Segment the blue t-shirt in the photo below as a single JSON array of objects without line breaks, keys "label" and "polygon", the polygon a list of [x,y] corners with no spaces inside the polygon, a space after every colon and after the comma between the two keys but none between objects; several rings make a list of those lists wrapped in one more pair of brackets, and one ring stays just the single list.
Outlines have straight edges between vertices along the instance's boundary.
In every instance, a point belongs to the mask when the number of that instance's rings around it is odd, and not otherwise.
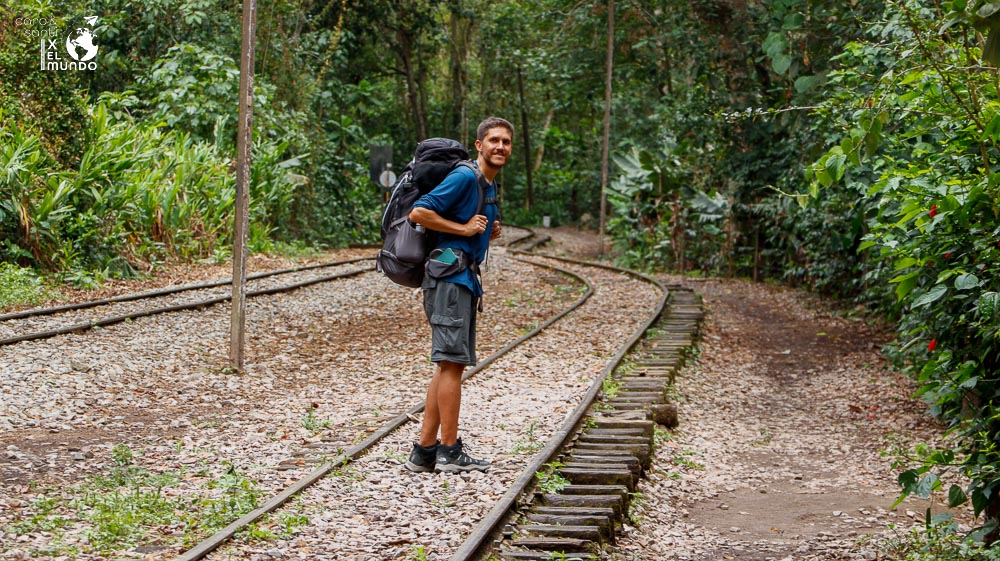
[{"label": "blue t-shirt", "polygon": [[[448,176],[434,189],[421,197],[414,203],[414,207],[428,208],[448,220],[461,224],[467,223],[476,213],[479,204],[476,174],[466,166],[460,165],[450,172]],[[478,265],[485,260],[492,229],[498,214],[498,206],[494,203],[484,205],[483,213],[488,219],[487,228],[483,233],[469,237],[440,232],[436,233],[437,239],[436,248],[448,247],[470,254]],[[460,284],[469,288],[476,297],[483,295],[483,291],[477,278],[470,268],[440,280]],[[486,199],[496,199],[496,184],[489,184],[484,193]]]}]

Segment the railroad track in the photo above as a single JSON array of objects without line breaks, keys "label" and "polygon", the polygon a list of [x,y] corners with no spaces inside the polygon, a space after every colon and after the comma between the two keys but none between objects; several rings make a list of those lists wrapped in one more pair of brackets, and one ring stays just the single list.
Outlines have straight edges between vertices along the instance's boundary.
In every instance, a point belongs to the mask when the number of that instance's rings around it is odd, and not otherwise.
[{"label": "railroad track", "polygon": [[[99,327],[105,327],[153,315],[200,309],[231,301],[231,279],[164,288],[146,292],[127,294],[104,299],[51,307],[27,310],[0,315],[0,347],[27,341],[34,341],[72,333],[78,333]],[[373,269],[374,265],[324,274],[318,271],[342,268],[373,260],[369,257],[335,261],[248,275],[248,298],[287,292],[321,283],[352,277]],[[292,283],[265,282],[304,273],[314,273]],[[69,320],[61,319],[65,316],[72,316]],[[92,312],[83,315],[84,310]]]},{"label": "railroad track", "polygon": [[[521,421],[518,427],[513,421],[509,431],[530,434],[534,426],[539,440],[532,456],[522,454],[517,457],[496,461],[492,470],[509,490],[491,504],[491,509],[479,513],[480,525],[463,531],[470,536],[463,544],[449,544],[448,548],[454,552],[452,559],[473,559],[481,556],[499,539],[504,552],[494,553],[513,559],[549,558],[529,556],[535,554],[542,556],[550,555],[537,549],[548,543],[558,551],[594,554],[596,545],[612,540],[616,521],[609,517],[597,533],[597,541],[589,545],[579,541],[558,545],[552,536],[538,538],[536,525],[504,521],[519,515],[522,521],[544,519],[568,528],[565,510],[559,511],[563,506],[540,506],[544,510],[529,512],[525,510],[532,503],[561,500],[539,495],[536,502],[528,499],[536,496],[523,483],[531,483],[543,466],[561,463],[569,467],[559,472],[561,477],[595,477],[591,474],[579,475],[574,469],[589,472],[596,468],[580,468],[579,463],[612,464],[621,462],[597,462],[592,448],[574,454],[567,452],[569,443],[584,441],[593,437],[580,434],[580,427],[608,431],[623,430],[636,431],[636,426],[622,427],[622,423],[634,425],[643,424],[642,434],[652,433],[647,422],[640,419],[640,412],[616,413],[610,408],[597,417],[587,417],[586,413],[593,410],[594,402],[601,394],[606,380],[614,375],[615,367],[629,348],[634,347],[657,316],[668,296],[664,287],[656,287],[659,296],[649,299],[647,307],[624,312],[642,320],[632,331],[627,344],[613,352],[603,351],[608,356],[594,357],[604,367],[594,379],[556,381],[551,394],[567,393],[566,387],[575,386],[568,394],[540,407],[556,407],[556,411],[548,411],[540,415],[537,409],[523,414],[525,419],[535,416],[544,420]],[[185,553],[177,559],[196,559],[208,556],[237,532],[267,513],[280,508],[292,497],[308,502],[308,494],[323,497],[327,490],[315,490],[341,478],[329,476],[352,469],[352,465],[363,466],[376,460],[382,463],[396,451],[407,449],[409,440],[399,429],[417,420],[421,405],[415,404],[395,417],[372,419],[358,427],[338,427],[335,437],[316,439],[304,448],[289,451],[293,459],[273,467],[277,470],[283,467],[309,471],[294,483],[276,493],[261,507]],[[520,262],[547,269],[551,277],[564,284],[567,278],[576,278],[578,283],[588,283],[591,287],[569,306],[485,359],[478,368],[469,371],[466,377],[478,376],[471,384],[474,392],[479,378],[487,379],[482,386],[511,376],[510,372],[531,362],[533,340],[545,338],[549,333],[569,330],[590,331],[600,339],[602,326],[593,322],[594,310],[610,305],[624,306],[623,302],[601,301],[602,296],[594,297],[595,289],[599,295],[610,284],[628,282],[635,286],[656,286],[648,279],[599,266],[535,255],[521,254],[516,257]],[[545,241],[529,231],[525,233],[510,229],[505,233],[508,244],[531,247]],[[400,551],[415,546],[416,540],[404,537],[386,541],[385,559],[401,558]],[[332,275],[321,275],[309,280],[311,284],[327,282],[320,277],[341,278],[365,274],[369,268],[359,270],[339,271]],[[645,387],[662,382],[661,369],[646,374]],[[599,514],[577,514],[575,521],[599,520]],[[189,303],[188,308],[204,308],[215,303],[203,298],[200,304]],[[351,260],[329,266],[350,266],[364,260]],[[448,477],[434,478],[435,483],[447,487]],[[549,377],[542,373],[532,384],[541,383]],[[641,458],[622,461],[633,467]],[[571,487],[565,493],[578,492],[586,487]],[[337,500],[320,498],[320,504],[327,505]],[[213,554],[229,557],[240,554],[229,552]],[[635,398],[650,399],[650,395],[641,396],[629,390]],[[397,474],[401,469],[398,463],[390,466]],[[153,307],[169,312],[170,305]],[[516,409],[522,404],[511,402],[511,410]],[[658,360],[670,362],[678,359],[668,357]],[[344,559],[369,557],[347,555]],[[572,357],[564,360],[569,364],[575,364]],[[614,407],[637,408],[634,404]],[[534,545],[523,540],[529,540],[536,536]],[[584,539],[563,536],[557,539]],[[623,506],[614,512],[627,512]],[[520,382],[524,375],[513,377]],[[573,416],[564,417],[571,409]],[[298,286],[290,286],[287,290],[295,290]],[[629,417],[616,419],[610,417]],[[623,454],[608,453],[615,456]]]},{"label": "railroad track", "polygon": [[[27,341],[32,341],[109,326],[154,315],[206,308],[231,301],[231,278],[113,296],[109,298],[0,314],[0,347]],[[374,263],[367,267],[344,270],[347,266],[373,261],[373,257],[360,257],[262,272],[247,275],[247,297],[252,298],[289,292],[317,284],[352,277],[374,269]],[[504,244],[512,246],[539,239],[532,230],[513,227]],[[282,285],[279,279],[293,276],[305,276],[306,278]],[[335,273],[322,273],[322,271],[336,269]],[[93,313],[81,314],[85,309]]]},{"label": "railroad track", "polygon": [[[530,457],[518,457],[518,471],[507,471],[501,477],[507,489],[449,557],[454,561],[487,559],[550,559],[554,551],[594,559],[602,544],[611,541],[627,510],[627,499],[642,468],[648,468],[654,434],[653,410],[661,422],[670,418],[669,407],[662,403],[666,386],[683,357],[683,349],[690,344],[700,313],[688,292],[674,293],[668,319],[662,321],[654,342],[647,342],[637,369],[619,376],[632,379],[612,382],[623,390],[618,398],[607,395],[608,384],[621,362],[661,316],[670,293],[647,277],[593,264],[523,254],[517,258],[583,279],[578,273],[559,265],[571,264],[576,269],[603,270],[613,277],[626,274],[657,287],[660,295],[628,338],[594,378],[587,380],[586,391],[572,400],[574,407]],[[352,463],[368,457],[383,458],[407,444],[395,433],[409,422],[416,422],[423,405],[417,402],[411,409],[381,426],[361,442],[336,454],[335,443],[321,443],[298,454],[300,458],[323,458],[316,469],[282,491],[265,504],[176,559],[183,561],[202,559],[231,539],[236,533],[300,495],[313,495],[301,501],[317,506],[329,504],[328,490],[313,491],[331,472],[349,470]],[[489,370],[490,365],[517,351],[531,340],[573,313],[578,313],[595,293],[595,283],[587,279],[588,291],[569,307],[465,373],[467,380]],[[560,465],[557,475],[575,483],[556,493],[539,494],[537,501],[526,500],[535,481],[546,465]],[[402,559],[399,545],[413,543],[409,538],[396,538],[388,531],[387,547],[373,558]],[[242,556],[237,547],[218,553],[215,558],[226,559]],[[541,523],[511,526],[512,516]],[[393,477],[412,479],[412,475],[401,471],[397,461]],[[337,559],[365,558],[342,552]],[[438,476],[447,489],[447,476]],[[318,551],[324,546],[318,544],[309,546]],[[655,360],[647,354],[657,352]],[[602,410],[594,416],[595,406]]]}]

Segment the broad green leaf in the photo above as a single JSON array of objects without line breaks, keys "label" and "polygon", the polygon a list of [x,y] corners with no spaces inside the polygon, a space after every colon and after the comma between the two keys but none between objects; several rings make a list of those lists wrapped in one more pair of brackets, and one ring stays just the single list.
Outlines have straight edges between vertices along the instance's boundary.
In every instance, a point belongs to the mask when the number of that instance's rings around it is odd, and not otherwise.
[{"label": "broad green leaf", "polygon": [[965,17],[959,16],[948,19],[939,30],[939,34],[944,34],[953,26],[957,23],[962,22]]},{"label": "broad green leaf", "polygon": [[977,303],[977,311],[981,319],[988,319],[992,318],[1000,307],[1000,293],[990,291],[982,294]]},{"label": "broad green leaf", "polygon": [[917,297],[912,304],[912,308],[916,308],[933,303],[943,297],[947,292],[947,287],[942,285],[936,285],[925,293]]},{"label": "broad green leaf", "polygon": [[977,11],[977,15],[981,18],[988,18],[999,11],[1000,11],[1000,2],[990,2],[985,4]]},{"label": "broad green leaf", "polygon": [[805,15],[798,13],[793,13],[785,16],[783,26],[782,28],[785,30],[796,30],[801,28],[805,21]]},{"label": "broad green leaf", "polygon": [[897,297],[897,301],[902,301],[915,287],[919,279],[919,271],[893,279],[893,281],[898,284],[895,291]]},{"label": "broad green leaf", "polygon": [[966,290],[979,287],[982,283],[975,274],[963,274],[957,277],[955,281],[955,288],[958,290]]},{"label": "broad green leaf", "polygon": [[900,82],[900,85],[908,85],[913,82],[918,80],[924,76],[923,72],[916,71],[912,71],[907,73]]},{"label": "broad green leaf", "polygon": [[878,144],[881,139],[882,123],[878,118],[871,121],[870,127],[866,127],[867,131],[865,135],[866,155],[870,157],[875,153],[878,147]]},{"label": "broad green leaf", "polygon": [[834,181],[838,181],[843,178],[845,171],[846,156],[843,154],[834,154],[827,160],[826,165],[827,169]]},{"label": "broad green leaf", "polygon": [[982,489],[976,489],[972,494],[971,498],[974,510],[974,514],[978,516],[983,512],[988,505],[990,497],[985,496]]},{"label": "broad green leaf", "polygon": [[834,182],[832,177],[829,172],[825,169],[818,169],[816,172],[817,179],[822,186],[826,187],[830,187]]},{"label": "broad green leaf", "polygon": [[772,67],[777,74],[785,74],[790,67],[793,61],[792,56],[785,54],[777,54],[772,59]]},{"label": "broad green leaf", "polygon": [[967,390],[973,389],[977,385],[979,381],[979,377],[972,377],[959,384],[959,388]]},{"label": "broad green leaf", "polygon": [[951,269],[946,269],[939,274],[936,280],[935,284],[942,284],[953,277],[962,274],[959,271]]},{"label": "broad green leaf", "polygon": [[897,480],[900,487],[901,487],[904,494],[912,493],[918,482],[920,474],[918,470],[914,469],[911,469],[901,472],[898,476]]},{"label": "broad green leaf", "polygon": [[[1000,22],[991,21],[986,44],[983,49],[983,60],[995,66],[1000,66]],[[994,3],[1000,10],[1000,2]]]},{"label": "broad green leaf", "polygon": [[933,473],[928,473],[921,478],[914,489],[914,493],[921,497],[929,497],[932,492],[941,486],[939,477]]},{"label": "broad green leaf", "polygon": [[788,44],[784,35],[780,33],[770,32],[762,46],[764,53],[773,58],[785,52],[788,48]]},{"label": "broad green leaf", "polygon": [[794,87],[798,93],[805,93],[811,90],[815,85],[821,81],[821,77],[817,76],[801,76],[795,80]]},{"label": "broad green leaf", "polygon": [[983,134],[983,140],[998,140],[998,132],[1000,132],[1000,115],[995,115],[991,120],[986,127]]}]

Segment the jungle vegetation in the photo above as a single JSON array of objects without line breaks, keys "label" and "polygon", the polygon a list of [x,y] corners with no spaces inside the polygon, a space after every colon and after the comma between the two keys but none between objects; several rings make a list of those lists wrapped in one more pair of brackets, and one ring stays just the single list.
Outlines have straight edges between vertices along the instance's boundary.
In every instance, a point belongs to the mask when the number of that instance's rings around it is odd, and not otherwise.
[{"label": "jungle vegetation", "polygon": [[[518,127],[514,157],[501,176],[504,222],[532,227],[548,215],[553,223],[596,227],[602,206],[602,160],[609,17],[614,9],[607,231],[620,264],[638,268],[782,282],[848,301],[895,324],[899,335],[888,354],[915,377],[932,412],[950,430],[949,448],[927,449],[899,478],[904,494],[943,493],[952,505],[971,505],[983,525],[970,537],[994,542],[1000,513],[1000,315],[1000,30],[1000,3],[983,0],[508,0],[259,0],[250,245],[253,252],[376,242],[383,193],[372,178],[372,147],[390,147],[398,170],[421,138],[447,135],[471,146],[477,121],[488,115],[503,115]],[[11,277],[30,271],[82,284],[145,273],[168,261],[227,258],[231,247],[241,2],[234,0],[10,0],[0,6],[0,271]],[[39,69],[45,29],[68,30],[93,15],[98,69],[72,72]]]}]

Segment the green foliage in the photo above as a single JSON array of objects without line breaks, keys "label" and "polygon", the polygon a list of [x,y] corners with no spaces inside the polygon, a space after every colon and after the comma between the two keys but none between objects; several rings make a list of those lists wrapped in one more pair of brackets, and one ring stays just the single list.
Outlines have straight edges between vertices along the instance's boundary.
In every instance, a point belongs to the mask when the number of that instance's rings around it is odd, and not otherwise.
[{"label": "green foliage", "polygon": [[[201,140],[210,141],[233,115],[236,107],[240,80],[238,62],[232,58],[215,53],[197,45],[183,44],[170,47],[165,54],[154,63],[148,74],[141,77],[137,84],[143,99],[149,100],[150,109],[145,118],[152,122],[162,121],[170,128],[187,132]],[[231,150],[235,145],[235,137],[226,135],[223,146]],[[255,95],[259,95],[259,85],[255,86]],[[255,102],[267,104],[258,98]]]},{"label": "green foliage", "polygon": [[412,545],[410,554],[407,557],[408,560],[417,561],[427,561],[427,551],[424,545]]},{"label": "green foliage", "polygon": [[39,71],[39,53],[41,37],[29,35],[25,32],[37,30],[25,25],[17,25],[17,18],[48,19],[59,16],[55,3],[49,0],[34,2],[12,4],[4,2],[0,7],[0,75],[0,132],[12,126],[24,131],[25,136],[36,138],[45,157],[54,159],[64,164],[70,164],[76,160],[82,147],[83,129],[86,122],[86,101],[79,91],[81,85],[79,73]]},{"label": "green foliage", "polygon": [[675,153],[676,145],[668,142],[656,153],[634,149],[625,155],[615,156],[615,162],[622,172],[608,188],[608,201],[615,211],[609,222],[609,229],[626,265],[643,268],[672,266],[681,271],[684,267],[684,243],[687,212],[683,199],[692,192],[687,186],[688,171]]},{"label": "green foliage", "polygon": [[38,304],[53,297],[54,291],[47,286],[43,278],[39,276],[31,269],[23,268],[8,262],[0,262],[0,309],[12,306]]},{"label": "green foliage", "polygon": [[[137,466],[136,454],[125,445],[118,444],[112,452],[113,466],[104,473],[95,476],[61,494],[54,489],[49,496],[36,499],[17,521],[3,528],[12,536],[47,536],[45,540],[30,540],[36,544],[49,544],[36,551],[28,550],[29,555],[50,555],[111,554],[153,540],[161,544],[167,535],[180,547],[189,547],[255,508],[262,494],[255,482],[242,475],[231,463],[223,462],[224,471],[216,476],[166,472],[159,473]],[[180,494],[174,489],[182,480],[199,482],[202,487],[196,494],[189,496]],[[301,515],[280,520],[285,532],[302,525]],[[65,534],[65,529],[72,525],[81,525],[85,528],[83,541]]]},{"label": "green foliage", "polygon": [[537,421],[533,421],[528,425],[524,437],[518,440],[511,452],[514,454],[532,454],[540,450],[544,447],[544,443],[541,441],[536,433],[537,425]]},{"label": "green foliage", "polygon": [[870,185],[864,194],[871,211],[862,248],[875,264],[871,275],[896,302],[885,310],[899,317],[900,342],[894,353],[902,363],[909,365],[920,384],[919,394],[931,406],[931,412],[948,426],[952,437],[950,449],[924,451],[922,465],[899,476],[904,495],[925,495],[942,484],[955,469],[971,481],[966,488],[950,485],[949,496],[954,505],[971,502],[975,513],[994,526],[1000,515],[1000,450],[996,449],[1000,432],[1000,387],[996,372],[1000,368],[998,308],[1000,281],[995,265],[1000,257],[1000,215],[996,206],[1000,178],[993,170],[999,161],[996,132],[1000,109],[995,71],[980,72],[984,59],[974,30],[982,18],[993,16],[993,2],[943,2],[944,18],[928,1],[892,1],[881,21],[870,28],[871,40],[850,43],[840,59],[844,69],[831,75],[833,108],[847,106],[853,110],[829,114],[843,132],[837,142],[806,172],[814,196],[860,180]]},{"label": "green foliage", "polygon": [[[38,138],[13,128],[0,131],[0,227],[10,240],[0,251],[5,259],[29,260],[39,265],[67,271],[66,279],[75,277],[88,284],[80,271],[95,271],[101,277],[133,275],[139,267],[148,267],[167,258],[199,258],[213,255],[219,247],[231,244],[231,225],[235,186],[228,159],[222,156],[214,144],[196,141],[188,134],[135,123],[113,99],[94,108],[86,132],[87,146],[76,169],[60,170],[42,151]],[[294,195],[303,178],[293,173],[302,164],[299,158],[286,158],[287,145],[262,142],[256,144],[250,185],[251,203],[250,248],[256,252],[272,248],[273,233],[290,215]]]},{"label": "green foliage", "polygon": [[538,490],[544,493],[557,493],[561,491],[570,484],[570,481],[559,473],[559,469],[565,466],[559,462],[551,462],[544,465],[545,470],[535,473]]},{"label": "green foliage", "polygon": [[316,434],[332,426],[332,422],[328,419],[323,419],[317,416],[315,412],[317,408],[316,404],[311,404],[307,409],[301,421],[301,426],[311,433]]},{"label": "green foliage", "polygon": [[904,535],[876,544],[881,553],[880,558],[890,561],[996,561],[1000,560],[1000,547],[987,547],[974,537],[964,536],[958,531],[957,526],[948,515],[932,515],[928,511],[924,527],[914,529]]}]

